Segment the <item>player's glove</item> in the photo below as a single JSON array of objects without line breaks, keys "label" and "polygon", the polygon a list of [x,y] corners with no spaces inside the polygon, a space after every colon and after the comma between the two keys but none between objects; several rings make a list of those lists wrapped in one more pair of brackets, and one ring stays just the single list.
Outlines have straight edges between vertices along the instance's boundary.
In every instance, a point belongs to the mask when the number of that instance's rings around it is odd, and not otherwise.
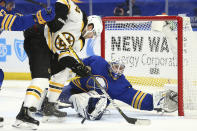
[{"label": "player's glove", "polygon": [[38,22],[40,24],[44,24],[49,21],[53,20],[55,17],[55,10],[52,8],[46,8],[48,9],[43,9],[38,11],[36,14],[36,22]]},{"label": "player's glove", "polygon": [[79,63],[76,63],[75,66],[71,67],[72,71],[74,72],[81,77],[86,77],[90,76],[90,70],[85,66]]}]

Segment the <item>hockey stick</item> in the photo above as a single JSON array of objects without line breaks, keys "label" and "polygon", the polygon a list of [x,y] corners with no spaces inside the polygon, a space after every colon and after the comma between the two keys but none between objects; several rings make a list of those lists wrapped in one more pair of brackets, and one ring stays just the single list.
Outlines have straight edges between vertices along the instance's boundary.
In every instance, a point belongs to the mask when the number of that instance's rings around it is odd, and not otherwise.
[{"label": "hockey stick", "polygon": [[[92,77],[93,79],[96,83],[96,84],[106,96],[112,104],[119,112],[127,122],[131,124],[142,125],[150,125],[150,120],[148,119],[141,119],[128,117],[118,106],[114,101],[105,90],[96,79],[95,77]],[[59,36],[63,41],[69,49],[77,59],[79,62],[80,63],[84,65],[82,61],[78,56],[74,50],[73,49],[71,45],[70,45],[62,34],[62,33],[59,32],[58,34]],[[82,123],[86,120],[84,119],[83,118]],[[93,76],[93,74],[90,74],[90,76]]]},{"label": "hockey stick", "polygon": [[[44,8],[48,7],[47,6],[45,3],[39,2],[32,0],[24,0],[26,1],[36,5],[38,5]],[[48,5],[48,0],[47,3]]]},{"label": "hockey stick", "polygon": [[51,14],[51,10],[50,7],[51,3],[50,0],[47,0],[47,8],[46,9],[48,14]]},{"label": "hockey stick", "polygon": [[51,3],[50,0],[47,0],[47,4],[40,2],[39,2],[32,0],[24,0],[26,1],[36,5],[38,5],[46,9],[48,14],[52,13],[50,12],[52,11],[47,9],[49,8]]}]

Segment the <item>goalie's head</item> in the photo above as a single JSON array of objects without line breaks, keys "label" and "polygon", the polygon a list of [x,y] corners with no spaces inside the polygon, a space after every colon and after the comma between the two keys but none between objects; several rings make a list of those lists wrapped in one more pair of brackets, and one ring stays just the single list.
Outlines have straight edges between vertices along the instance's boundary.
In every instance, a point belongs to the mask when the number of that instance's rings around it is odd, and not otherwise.
[{"label": "goalie's head", "polygon": [[90,15],[92,16],[88,16],[87,20],[88,19],[87,25],[84,30],[83,33],[83,37],[86,38],[94,38],[98,36],[100,36],[101,33],[103,29],[103,26],[102,21],[100,16],[94,15]]},{"label": "goalie's head", "polygon": [[119,62],[112,62],[108,65],[110,65],[109,68],[109,72],[111,77],[115,80],[116,80],[123,74],[125,67],[125,65]]}]

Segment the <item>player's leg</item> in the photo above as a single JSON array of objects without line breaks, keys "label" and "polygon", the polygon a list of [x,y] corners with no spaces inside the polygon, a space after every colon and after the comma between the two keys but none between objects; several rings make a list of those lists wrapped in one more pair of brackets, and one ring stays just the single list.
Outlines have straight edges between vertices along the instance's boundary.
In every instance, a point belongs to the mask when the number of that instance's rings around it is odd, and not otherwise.
[{"label": "player's leg", "polygon": [[[2,69],[0,69],[0,89],[1,91],[1,87],[4,79],[4,73]],[[4,126],[3,125],[3,121],[4,121],[3,117],[0,117],[0,127]]]},{"label": "player's leg", "polygon": [[28,30],[25,33],[24,47],[29,59],[29,63],[32,79],[31,83],[30,84],[27,88],[25,98],[20,111],[16,117],[16,123],[12,126],[19,128],[25,128],[36,129],[39,124],[39,121],[33,118],[32,113],[32,112],[36,112],[37,109],[44,89],[49,87],[49,75],[50,77],[48,70],[50,66],[50,57],[51,53],[47,46],[46,41],[44,37],[43,32],[44,27],[40,26],[37,26],[35,30],[35,27]]},{"label": "player's leg", "polygon": [[53,55],[52,59],[51,60],[51,74],[52,74],[49,85],[48,91],[42,106],[43,114],[47,119],[45,120],[49,119],[46,117],[54,116],[60,118],[62,118],[66,116],[67,114],[66,112],[62,112],[57,109],[56,110],[57,102],[58,98],[60,94],[61,93],[65,83],[69,78],[69,76],[71,72],[71,70],[67,68],[65,70],[65,67],[58,64],[58,55]]},{"label": "player's leg", "polygon": [[84,118],[90,120],[100,120],[107,107],[108,103],[107,102],[107,98],[103,95],[98,94],[96,91],[92,90],[92,91],[76,94],[71,95],[71,97],[69,99],[70,102],[72,103],[75,110],[80,115]]}]

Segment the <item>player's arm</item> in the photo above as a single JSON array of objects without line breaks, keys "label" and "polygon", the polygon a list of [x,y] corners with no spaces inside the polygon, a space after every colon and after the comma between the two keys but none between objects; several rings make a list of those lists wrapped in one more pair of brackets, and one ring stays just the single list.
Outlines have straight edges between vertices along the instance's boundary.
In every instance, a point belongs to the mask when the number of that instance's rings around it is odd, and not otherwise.
[{"label": "player's arm", "polygon": [[168,112],[173,112],[177,110],[177,93],[171,90],[158,91],[152,94],[143,92],[144,91],[138,90],[137,90],[128,85],[128,86],[118,88],[118,86],[115,91],[115,92],[119,92],[119,94],[114,95],[116,99],[126,103],[136,109],[142,110],[146,110],[150,111],[154,110]]},{"label": "player's arm", "polygon": [[48,13],[47,10],[43,9],[41,10],[40,10],[35,14],[37,15],[30,15],[20,16],[9,14],[0,14],[0,21],[1,25],[0,25],[2,30],[15,31],[22,31],[34,25],[35,23],[44,24],[47,22],[45,21],[51,21],[53,19],[55,14],[53,10],[51,10],[51,13]]},{"label": "player's arm", "polygon": [[58,0],[55,4],[55,12],[56,16],[55,14],[55,19],[49,22],[47,22],[47,24],[49,27],[51,32],[56,32],[62,28],[64,24],[62,21],[62,20],[65,21],[66,21],[68,13],[70,8],[68,2],[67,4],[66,0]]},{"label": "player's arm", "polygon": [[[59,59],[59,63],[66,68],[67,67],[69,68],[75,73],[81,77],[88,77],[89,75],[89,70],[86,68],[87,67],[81,64],[73,57],[69,55],[68,56],[69,52],[62,52],[60,55],[61,58]],[[61,55],[64,55],[62,58]]]},{"label": "player's arm", "polygon": [[141,110],[146,110],[150,111],[153,110],[153,96],[151,94],[143,92],[144,91],[137,90],[131,87],[127,87],[127,89],[125,89],[129,92],[123,92],[125,93],[121,94],[120,100],[123,101],[128,104],[132,106],[133,108]]}]

